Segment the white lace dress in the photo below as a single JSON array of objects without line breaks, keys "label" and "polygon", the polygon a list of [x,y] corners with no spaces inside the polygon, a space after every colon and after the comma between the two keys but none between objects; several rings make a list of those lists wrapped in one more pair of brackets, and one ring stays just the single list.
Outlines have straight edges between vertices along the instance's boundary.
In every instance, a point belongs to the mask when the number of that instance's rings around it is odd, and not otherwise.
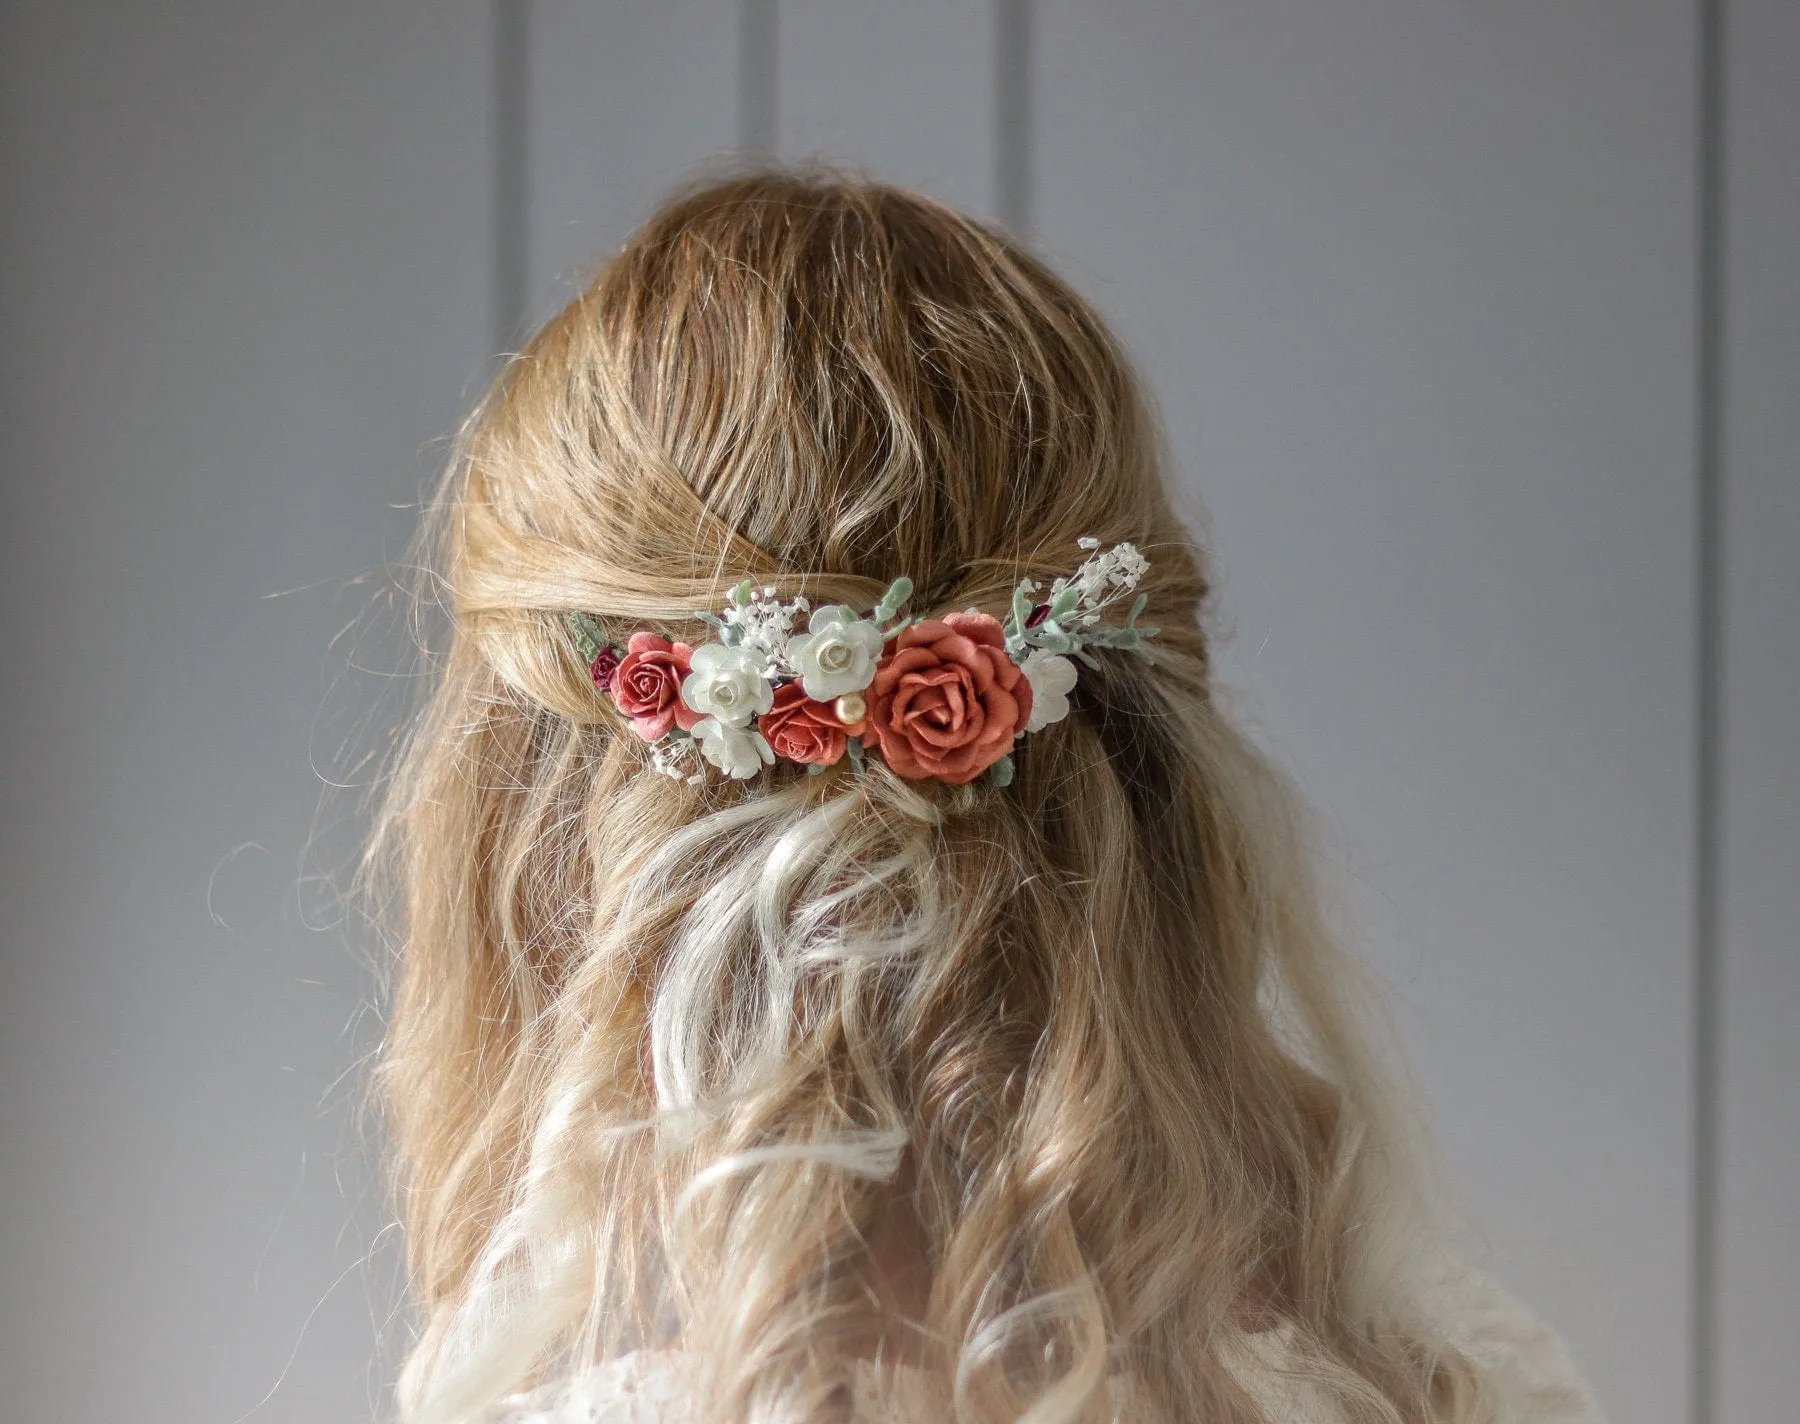
[{"label": "white lace dress", "polygon": [[[1452,1322],[1455,1342],[1503,1375],[1517,1404],[1503,1424],[1605,1424],[1559,1338],[1486,1277],[1465,1271],[1434,1294]],[[686,1352],[670,1349],[635,1352],[554,1386],[517,1398],[497,1418],[497,1424],[705,1424],[691,1401],[690,1389],[699,1361]],[[1341,1424],[1342,1415],[1305,1377],[1287,1369],[1288,1332],[1278,1329],[1251,1336],[1238,1374],[1271,1418],[1285,1424]],[[858,1362],[853,1382],[856,1424],[930,1424],[928,1397],[917,1371]]]}]

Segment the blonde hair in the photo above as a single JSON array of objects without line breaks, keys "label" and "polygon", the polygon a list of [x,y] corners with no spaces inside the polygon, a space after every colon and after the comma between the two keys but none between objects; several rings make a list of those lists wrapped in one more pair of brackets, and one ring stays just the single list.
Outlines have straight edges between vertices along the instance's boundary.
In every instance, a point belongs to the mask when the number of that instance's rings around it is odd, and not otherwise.
[{"label": "blonde hair", "polygon": [[[1247,1424],[1265,1417],[1229,1365],[1252,1332],[1283,1323],[1300,1369],[1355,1421],[1488,1418],[1480,1374],[1420,1309],[1415,1132],[1353,1012],[1355,976],[1323,926],[1299,820],[1281,779],[1220,713],[1209,677],[1203,559],[1169,506],[1154,429],[1126,360],[1092,309],[1007,237],[919,195],[830,176],[765,173],[703,187],[667,205],[506,368],[466,428],[429,536],[452,627],[373,840],[404,949],[381,1072],[423,1332],[402,1379],[404,1408],[419,1421],[475,1418],[506,1393],[639,1347],[702,1343],[719,1416],[769,1422],[838,1418],[868,1306],[871,1236],[898,1200],[912,1219],[929,1288],[916,1339],[949,1420],[1110,1419],[1128,1380],[1131,1418]],[[649,772],[645,748],[597,693],[568,633],[567,613],[697,638],[695,618],[738,579],[868,607],[896,575],[915,580],[914,609],[1005,609],[1015,582],[1068,570],[1081,535],[1144,549],[1156,664],[1109,652],[1080,682],[1071,716],[1026,741],[1010,788],[903,781],[883,767],[690,786]]]}]

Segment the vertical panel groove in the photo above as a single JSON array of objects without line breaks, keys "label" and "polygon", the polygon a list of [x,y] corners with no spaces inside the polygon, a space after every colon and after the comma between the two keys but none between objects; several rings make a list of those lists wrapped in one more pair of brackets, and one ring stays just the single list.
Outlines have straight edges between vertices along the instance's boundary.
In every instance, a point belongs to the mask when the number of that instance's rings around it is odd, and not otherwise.
[{"label": "vertical panel groove", "polygon": [[773,158],[779,149],[778,76],[779,30],[778,0],[740,0],[739,142],[742,148],[751,153]]},{"label": "vertical panel groove", "polygon": [[1722,647],[1723,637],[1720,470],[1724,87],[1723,0],[1698,0],[1698,210],[1696,320],[1696,422],[1697,540],[1694,1002],[1693,1248],[1691,1318],[1691,1413],[1693,1424],[1715,1424],[1717,1413],[1717,1348],[1721,1082],[1721,815]]},{"label": "vertical panel groove", "polygon": [[996,48],[997,210],[1002,222],[1015,233],[1025,234],[1030,227],[1031,211],[1031,0],[995,0],[998,41]]},{"label": "vertical panel groove", "polygon": [[492,226],[492,339],[495,352],[510,350],[516,341],[527,310],[528,192],[528,107],[529,101],[528,0],[495,0],[493,9]]}]

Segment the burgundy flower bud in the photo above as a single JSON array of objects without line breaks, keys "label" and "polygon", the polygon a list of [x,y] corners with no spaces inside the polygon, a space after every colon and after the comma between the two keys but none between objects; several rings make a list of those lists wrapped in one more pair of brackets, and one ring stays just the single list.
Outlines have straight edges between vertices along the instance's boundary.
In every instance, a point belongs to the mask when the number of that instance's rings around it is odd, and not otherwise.
[{"label": "burgundy flower bud", "polygon": [[609,646],[602,648],[589,665],[591,675],[595,685],[603,691],[610,692],[613,675],[621,661],[621,655],[616,648]]}]

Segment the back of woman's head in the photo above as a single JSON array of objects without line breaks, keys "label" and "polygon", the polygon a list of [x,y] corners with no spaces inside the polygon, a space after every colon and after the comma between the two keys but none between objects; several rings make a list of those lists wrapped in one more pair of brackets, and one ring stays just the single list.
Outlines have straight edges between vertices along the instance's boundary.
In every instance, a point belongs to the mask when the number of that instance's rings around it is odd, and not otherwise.
[{"label": "back of woman's head", "polygon": [[[403,956],[383,1077],[424,1330],[403,1390],[419,1418],[469,1418],[507,1391],[631,1349],[676,1345],[702,1357],[721,1418],[839,1418],[854,1358],[882,1313],[878,1240],[904,1239],[919,1285],[911,1344],[951,1419],[1104,1419],[1128,1389],[1133,1418],[1261,1418],[1229,1366],[1252,1331],[1279,1325],[1352,1419],[1473,1418],[1474,1375],[1433,1341],[1412,1305],[1402,1130],[1345,1007],[1345,975],[1321,927],[1283,787],[1219,714],[1209,686],[1201,558],[1169,507],[1153,432],[1129,367],[1091,308],[1013,241],[926,198],[861,182],[772,173],[703,188],[661,210],[504,372],[468,426],[434,526],[434,562],[452,626],[376,840],[395,877]],[[666,778],[593,682],[568,618],[587,613],[620,642],[635,629],[701,641],[697,616],[740,580],[866,608],[904,574],[916,609],[1005,611],[1016,583],[1067,572],[1085,535],[1142,548],[1155,662],[1102,650],[1075,688],[1070,715],[1022,742],[1011,785],[907,780],[875,759],[814,774],[779,765],[746,782]]]}]

